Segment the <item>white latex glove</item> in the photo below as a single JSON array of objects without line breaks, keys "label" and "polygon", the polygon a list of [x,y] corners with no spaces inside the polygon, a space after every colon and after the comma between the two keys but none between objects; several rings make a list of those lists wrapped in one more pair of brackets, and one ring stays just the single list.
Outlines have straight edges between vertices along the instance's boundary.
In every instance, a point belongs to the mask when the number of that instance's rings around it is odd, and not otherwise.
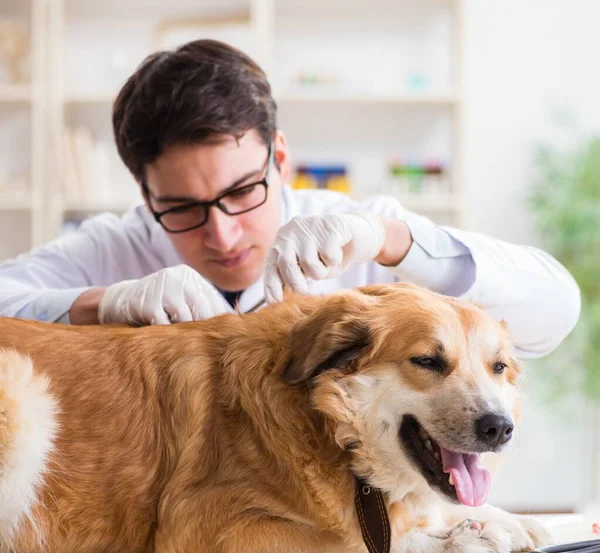
[{"label": "white latex glove", "polygon": [[166,324],[202,320],[227,312],[224,299],[218,291],[193,269],[185,264],[160,270],[141,279],[118,282],[108,287],[99,305],[98,313],[100,324],[119,323],[143,325]]},{"label": "white latex glove", "polygon": [[370,261],[376,257],[380,252],[385,240],[385,229],[381,217],[371,212],[361,214],[332,214],[312,216],[299,215],[295,217],[280,229],[273,245],[267,256],[264,275],[265,298],[268,303],[283,300],[283,285],[301,293],[306,293],[308,289],[307,279],[319,280],[335,277],[344,272],[348,267]]}]

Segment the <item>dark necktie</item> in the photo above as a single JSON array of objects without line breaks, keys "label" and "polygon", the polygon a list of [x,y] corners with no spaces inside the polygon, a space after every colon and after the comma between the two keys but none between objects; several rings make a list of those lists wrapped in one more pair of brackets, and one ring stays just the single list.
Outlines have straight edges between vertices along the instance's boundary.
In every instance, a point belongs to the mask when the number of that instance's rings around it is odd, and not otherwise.
[{"label": "dark necktie", "polygon": [[231,306],[235,308],[236,307],[236,303],[243,292],[244,291],[239,291],[231,292],[221,291],[222,294],[226,300]]}]

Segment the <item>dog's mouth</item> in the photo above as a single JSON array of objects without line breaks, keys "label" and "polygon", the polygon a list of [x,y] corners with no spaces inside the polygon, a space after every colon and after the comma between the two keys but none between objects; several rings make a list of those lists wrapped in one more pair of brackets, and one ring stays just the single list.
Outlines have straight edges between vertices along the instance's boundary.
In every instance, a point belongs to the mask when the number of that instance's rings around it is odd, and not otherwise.
[{"label": "dog's mouth", "polygon": [[399,437],[412,462],[419,470],[432,488],[437,489],[454,502],[459,502],[468,506],[480,506],[486,502],[489,491],[491,479],[490,473],[481,466],[480,454],[474,453],[464,453],[456,452],[446,449],[431,438],[416,418],[410,415],[404,415],[400,429]]}]

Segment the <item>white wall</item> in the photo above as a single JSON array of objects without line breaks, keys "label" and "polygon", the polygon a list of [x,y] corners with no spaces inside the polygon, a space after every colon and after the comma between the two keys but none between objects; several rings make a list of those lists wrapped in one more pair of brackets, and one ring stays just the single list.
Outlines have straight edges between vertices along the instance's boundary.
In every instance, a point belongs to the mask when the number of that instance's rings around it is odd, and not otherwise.
[{"label": "white wall", "polygon": [[475,229],[499,235],[510,240],[528,240],[532,238],[530,220],[524,208],[523,199],[527,181],[528,157],[535,142],[550,135],[553,129],[548,117],[557,109],[569,109],[579,118],[584,128],[600,131],[600,72],[598,68],[600,3],[596,0],[467,0],[467,123],[468,159],[466,169],[469,187],[470,226]]},{"label": "white wall", "polygon": [[[554,134],[550,118],[554,111],[566,109],[578,117],[583,129],[600,131],[600,74],[597,57],[600,47],[600,2],[593,0],[467,0],[467,163],[465,168],[468,190],[468,228],[516,242],[537,242],[524,202],[531,151],[536,142]],[[536,381],[531,379],[528,386],[529,402],[525,404],[524,423],[517,443],[493,484],[491,501],[515,508],[521,508],[527,505],[544,509],[577,508],[585,498],[586,482],[581,473],[584,466],[582,458],[587,438],[582,407],[575,407],[575,420],[569,422],[560,414],[553,415],[550,409],[533,400],[536,395]]]}]

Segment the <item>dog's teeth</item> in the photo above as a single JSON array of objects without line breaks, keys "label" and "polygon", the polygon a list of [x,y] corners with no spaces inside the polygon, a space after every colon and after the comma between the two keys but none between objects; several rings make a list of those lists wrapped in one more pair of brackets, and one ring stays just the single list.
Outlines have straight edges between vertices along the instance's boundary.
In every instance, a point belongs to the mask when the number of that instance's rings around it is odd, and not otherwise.
[{"label": "dog's teeth", "polygon": [[452,475],[453,474],[449,474],[449,482],[451,486],[454,486],[454,481]]},{"label": "dog's teeth", "polygon": [[440,460],[440,456],[438,452],[436,450],[433,454],[433,455],[436,460]]},{"label": "dog's teeth", "polygon": [[425,443],[427,449],[431,452],[433,452],[432,444],[430,440],[428,438]]},{"label": "dog's teeth", "polygon": [[428,435],[427,434],[424,430],[425,429],[421,428],[419,430],[419,434],[420,438],[424,441],[428,439]]}]

